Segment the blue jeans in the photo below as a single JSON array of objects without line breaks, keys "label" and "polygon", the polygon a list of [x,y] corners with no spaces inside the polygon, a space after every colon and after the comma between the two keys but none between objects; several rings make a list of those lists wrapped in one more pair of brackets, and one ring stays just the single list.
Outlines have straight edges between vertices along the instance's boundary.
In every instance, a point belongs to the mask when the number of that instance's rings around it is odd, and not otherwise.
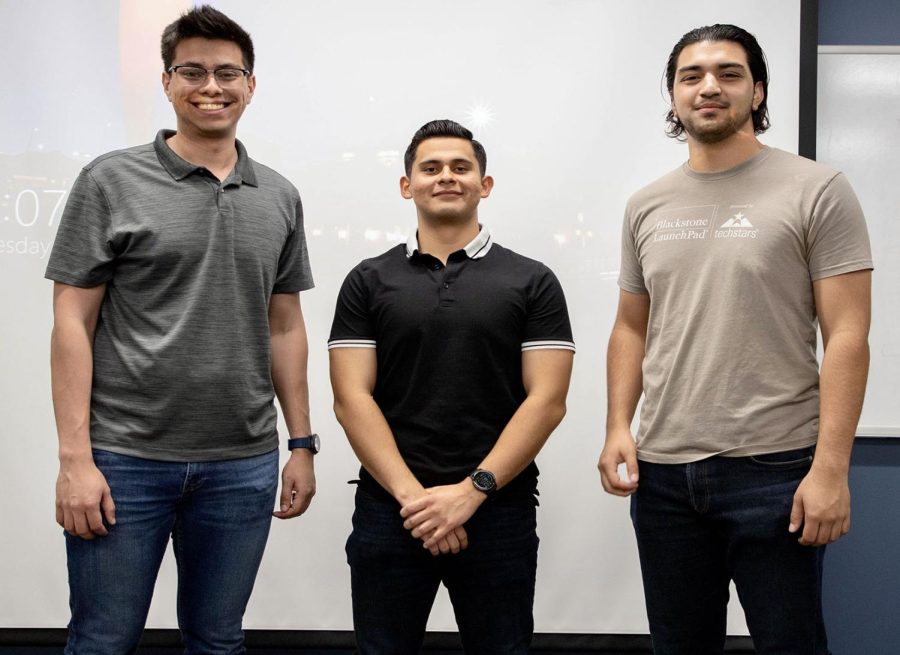
[{"label": "blue jeans", "polygon": [[640,486],[632,498],[631,512],[638,544],[648,616],[655,655],[721,655],[726,633],[726,607],[729,597],[729,580],[734,581],[758,655],[828,655],[821,605],[821,581],[824,547],[800,546],[797,541],[799,534],[787,532],[794,491],[811,466],[813,447],[752,457],[715,457],[683,465],[663,465],[640,461]]},{"label": "blue jeans", "polygon": [[122,654],[136,651],[145,622],[158,571],[171,535],[178,571],[177,616],[187,653],[245,653],[241,623],[267,539],[278,480],[278,451],[243,459],[196,463],[177,463],[142,459],[95,449],[94,460],[110,486],[116,509],[116,523],[106,536],[88,540],[66,534],[71,614],[66,654]]},{"label": "blue jeans", "polygon": [[363,489],[357,489],[352,532],[345,547],[351,572],[353,617],[359,655],[416,655],[420,652],[428,617],[439,585],[442,581],[448,590],[466,654],[528,654],[533,632],[533,603],[537,561],[536,508],[532,505],[484,503],[464,526],[468,534],[469,548],[457,554],[433,556],[403,527],[399,504],[390,499],[376,497]]}]

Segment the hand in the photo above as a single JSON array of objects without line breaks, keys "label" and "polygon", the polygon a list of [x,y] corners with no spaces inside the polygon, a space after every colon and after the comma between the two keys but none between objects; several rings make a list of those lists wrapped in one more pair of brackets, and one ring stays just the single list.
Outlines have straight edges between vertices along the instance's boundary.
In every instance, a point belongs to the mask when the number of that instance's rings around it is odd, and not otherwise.
[{"label": "hand", "polygon": [[837,541],[842,536],[850,531],[850,495],[846,474],[828,472],[816,468],[815,464],[801,482],[794,496],[790,519],[789,532],[797,533],[803,525],[802,532],[798,540],[800,544],[814,546],[823,545]]},{"label": "hand", "polygon": [[[458,526],[443,538],[438,540],[432,547],[426,547],[432,555],[436,556],[442,554],[457,554],[468,547],[468,538],[464,526]],[[432,536],[427,534],[426,538]]]},{"label": "hand", "polygon": [[[606,492],[618,496],[627,497],[637,490],[639,475],[636,444],[629,430],[610,430],[607,434],[606,440],[597,465],[600,472],[603,487]],[[627,479],[623,480],[619,477],[618,468],[623,462],[626,466]]]},{"label": "hand", "polygon": [[448,539],[448,552],[454,552],[451,534],[462,544],[456,529],[461,527],[474,513],[486,498],[485,494],[477,490],[468,478],[459,483],[425,489],[425,493],[401,508],[401,516],[405,519],[404,528],[411,531],[413,537],[423,539],[424,547],[434,553],[433,549],[437,546],[440,552],[446,552],[440,545],[441,540]]},{"label": "hand", "polygon": [[115,525],[115,506],[110,489],[104,476],[92,461],[77,464],[61,464],[56,485],[56,522],[71,534],[89,540],[99,536],[105,536],[109,533],[103,522],[104,517],[109,525]]},{"label": "hand", "polygon": [[314,468],[314,454],[306,448],[297,448],[292,451],[289,459],[282,470],[282,484],[280,498],[280,511],[273,511],[273,516],[280,519],[289,519],[303,514],[309,506],[316,491],[316,484]]},{"label": "hand", "polygon": [[[453,530],[444,537],[429,547],[426,547],[433,556],[437,556],[443,554],[456,554],[468,547],[468,540],[467,533],[463,526],[459,526]],[[401,506],[405,506],[422,497],[427,493],[423,487],[419,486],[414,492],[401,495],[397,499]],[[428,534],[423,538],[423,542],[432,535]]]}]

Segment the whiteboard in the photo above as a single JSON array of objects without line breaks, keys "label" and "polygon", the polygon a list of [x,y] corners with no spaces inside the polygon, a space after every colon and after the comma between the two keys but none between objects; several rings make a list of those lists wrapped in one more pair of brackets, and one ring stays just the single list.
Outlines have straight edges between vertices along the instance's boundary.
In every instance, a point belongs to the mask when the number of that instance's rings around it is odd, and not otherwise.
[{"label": "whiteboard", "polygon": [[[670,49],[683,33],[699,25],[733,21],[757,34],[771,63],[770,107],[774,126],[764,139],[770,145],[797,151],[800,1],[686,1],[674,6],[661,0],[459,0],[451,5],[392,0],[327,2],[270,1],[252,4],[235,0],[213,3],[250,30],[257,46],[257,91],[238,131],[252,157],[275,168],[298,185],[304,200],[309,247],[317,288],[301,295],[311,343],[310,371],[313,426],[325,442],[317,461],[318,494],[304,518],[275,524],[244,625],[259,629],[343,630],[351,628],[349,575],[342,549],[350,528],[354,477],[359,467],[332,413],[326,346],[337,291],[345,274],[360,260],[387,250],[415,224],[414,208],[398,195],[402,153],[416,128],[430,119],[447,117],[466,123],[485,145],[496,188],[479,213],[499,243],[549,264],[566,290],[578,349],[567,417],[539,457],[541,498],[538,521],[541,543],[535,611],[537,632],[647,633],[637,556],[626,501],[603,494],[595,465],[603,440],[605,346],[615,313],[621,218],[629,194],[684,161],[687,147],[664,137],[662,73]],[[0,2],[0,45],[6,62],[7,92],[0,106],[0,252],[3,429],[0,445],[0,501],[7,537],[0,546],[0,627],[62,627],[69,620],[62,531],[53,522],[56,440],[49,392],[48,347],[51,322],[51,284],[41,278],[61,207],[74,176],[89,159],[109,150],[150,141],[160,127],[173,127],[173,114],[160,89],[159,33],[189,2],[168,0]],[[175,627],[173,561],[166,557],[147,626]],[[441,593],[429,624],[431,630],[455,629],[447,597]],[[747,634],[739,608],[731,607],[730,633]]]},{"label": "whiteboard", "polygon": [[871,361],[868,385],[858,435],[900,437],[900,307],[900,159],[897,148],[900,143],[900,48],[820,48],[818,73],[817,159],[844,172],[855,189],[864,210],[871,239],[875,269],[872,285],[873,321],[870,338]]}]

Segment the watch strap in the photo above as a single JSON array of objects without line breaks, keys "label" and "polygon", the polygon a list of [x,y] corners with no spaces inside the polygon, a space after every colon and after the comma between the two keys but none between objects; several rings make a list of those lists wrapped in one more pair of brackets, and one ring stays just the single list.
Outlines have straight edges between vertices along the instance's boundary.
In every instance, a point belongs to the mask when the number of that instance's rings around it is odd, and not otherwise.
[{"label": "watch strap", "polygon": [[303,449],[307,449],[311,451],[315,454],[319,451],[319,438],[317,434],[313,433],[305,437],[292,438],[288,439],[287,444],[288,450],[292,450],[300,448]]}]

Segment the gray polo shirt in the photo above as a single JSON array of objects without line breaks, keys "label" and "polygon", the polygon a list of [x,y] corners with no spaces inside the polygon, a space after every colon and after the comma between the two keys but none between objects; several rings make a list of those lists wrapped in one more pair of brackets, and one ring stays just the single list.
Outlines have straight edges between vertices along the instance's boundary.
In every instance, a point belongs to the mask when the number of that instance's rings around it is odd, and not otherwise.
[{"label": "gray polo shirt", "polygon": [[154,143],[105,154],[84,168],[71,190],[45,274],[49,279],[83,288],[108,284],[95,335],[90,437],[94,448],[152,459],[172,461],[223,460],[260,454],[278,447],[267,306],[272,293],[294,293],[313,287],[304,234],[300,197],[294,186],[274,171],[251,160],[242,144],[237,141],[238,161],[230,176],[221,183],[207,170],[182,160],[164,142],[174,132],[160,131]]}]

